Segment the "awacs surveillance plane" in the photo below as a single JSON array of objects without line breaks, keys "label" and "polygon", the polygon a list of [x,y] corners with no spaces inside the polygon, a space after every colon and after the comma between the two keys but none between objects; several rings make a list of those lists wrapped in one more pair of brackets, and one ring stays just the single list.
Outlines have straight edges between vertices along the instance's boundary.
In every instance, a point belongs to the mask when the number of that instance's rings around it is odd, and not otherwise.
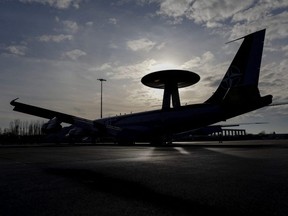
[{"label": "awacs surveillance plane", "polygon": [[16,101],[17,99],[10,101],[15,111],[21,112],[49,119],[48,123],[44,124],[42,129],[48,133],[60,131],[62,122],[74,125],[67,133],[70,136],[75,136],[114,137],[119,144],[129,144],[139,141],[149,141],[150,143],[161,144],[168,142],[170,137],[175,134],[208,126],[215,123],[267,106],[272,103],[272,95],[261,96],[258,87],[258,83],[261,63],[265,33],[264,29],[238,39],[244,39],[225,75],[214,94],[201,104],[196,104],[181,106],[178,89],[184,87],[194,84],[199,81],[200,77],[196,74],[192,72],[180,70],[168,70],[151,73],[143,77],[141,81],[145,85],[151,87],[164,89],[162,109],[157,110],[126,115],[93,120],[89,120],[66,114],[22,103]]}]

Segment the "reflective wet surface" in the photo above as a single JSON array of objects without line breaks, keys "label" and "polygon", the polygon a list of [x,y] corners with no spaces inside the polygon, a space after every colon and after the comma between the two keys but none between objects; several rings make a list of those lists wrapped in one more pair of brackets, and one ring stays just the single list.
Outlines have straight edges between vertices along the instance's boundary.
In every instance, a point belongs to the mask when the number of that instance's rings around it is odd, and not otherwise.
[{"label": "reflective wet surface", "polygon": [[288,215],[288,144],[284,141],[246,141],[244,142],[226,142],[220,145],[216,143],[179,143],[171,146],[157,147],[146,145],[127,146],[101,145],[95,145],[23,147],[0,147],[0,168],[1,172],[0,185],[0,215],[117,215],[209,215],[213,214],[230,215]]}]

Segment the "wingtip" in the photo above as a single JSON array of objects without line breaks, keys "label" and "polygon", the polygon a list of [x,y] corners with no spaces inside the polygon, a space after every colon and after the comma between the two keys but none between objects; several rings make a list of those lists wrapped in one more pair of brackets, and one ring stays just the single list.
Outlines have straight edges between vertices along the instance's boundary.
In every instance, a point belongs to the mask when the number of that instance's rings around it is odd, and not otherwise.
[{"label": "wingtip", "polygon": [[18,97],[14,99],[9,103],[13,106],[15,106],[15,101],[19,99]]}]

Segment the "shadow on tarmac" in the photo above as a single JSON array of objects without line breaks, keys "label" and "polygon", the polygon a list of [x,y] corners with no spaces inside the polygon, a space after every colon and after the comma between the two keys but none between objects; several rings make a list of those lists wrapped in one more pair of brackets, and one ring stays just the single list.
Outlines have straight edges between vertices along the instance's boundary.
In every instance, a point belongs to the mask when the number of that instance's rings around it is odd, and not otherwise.
[{"label": "shadow on tarmac", "polygon": [[148,187],[143,184],[106,175],[89,170],[83,169],[60,169],[50,168],[45,171],[49,174],[60,176],[71,179],[76,182],[84,185],[91,190],[95,191],[109,194],[125,200],[131,201],[131,200],[139,202],[145,203],[172,213],[171,215],[211,215],[213,214],[230,215],[222,209],[217,209],[219,208],[204,205],[199,203],[186,200],[180,197],[173,196],[159,192]]}]

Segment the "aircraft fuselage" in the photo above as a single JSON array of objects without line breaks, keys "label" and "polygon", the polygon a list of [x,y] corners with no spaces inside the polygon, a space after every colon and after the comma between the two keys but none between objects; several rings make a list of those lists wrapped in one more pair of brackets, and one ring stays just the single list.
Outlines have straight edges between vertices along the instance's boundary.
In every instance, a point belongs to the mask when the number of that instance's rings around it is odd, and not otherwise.
[{"label": "aircraft fuselage", "polygon": [[246,104],[241,106],[237,105],[232,106],[232,105],[227,106],[222,104],[197,104],[173,108],[158,110],[144,112],[113,117],[109,118],[100,119],[93,121],[96,123],[104,124],[106,129],[105,133],[111,134],[117,138],[115,139],[123,139],[136,140],[138,139],[150,141],[156,137],[165,137],[167,138],[173,134],[196,129],[222,121],[265,106],[272,102],[272,97],[267,96],[261,98],[258,103]]}]

